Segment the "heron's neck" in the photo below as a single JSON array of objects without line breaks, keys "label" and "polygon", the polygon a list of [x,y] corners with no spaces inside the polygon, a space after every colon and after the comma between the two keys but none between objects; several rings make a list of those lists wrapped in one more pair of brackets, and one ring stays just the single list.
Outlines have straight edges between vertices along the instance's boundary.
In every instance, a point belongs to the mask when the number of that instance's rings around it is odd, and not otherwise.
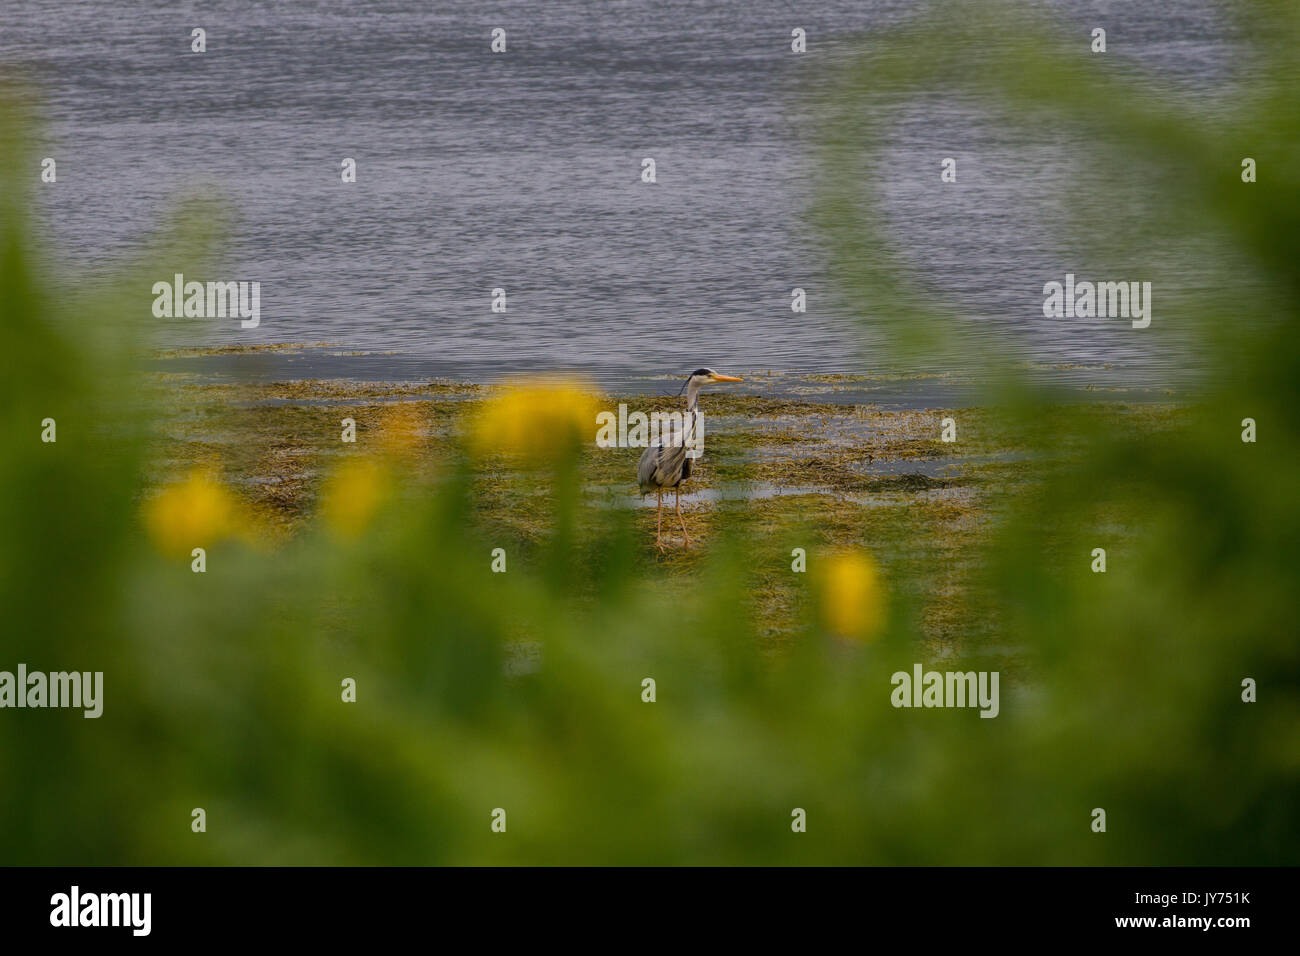
[{"label": "heron's neck", "polygon": [[687,388],[687,412],[694,412],[697,408],[699,391],[701,386],[695,382],[691,382]]}]

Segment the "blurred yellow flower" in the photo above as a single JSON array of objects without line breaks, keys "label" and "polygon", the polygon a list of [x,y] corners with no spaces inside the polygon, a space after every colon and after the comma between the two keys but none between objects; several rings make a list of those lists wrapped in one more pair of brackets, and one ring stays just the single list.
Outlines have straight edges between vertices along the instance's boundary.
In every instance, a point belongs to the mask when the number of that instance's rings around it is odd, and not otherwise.
[{"label": "blurred yellow flower", "polygon": [[199,467],[192,470],[185,481],[171,485],[146,503],[144,510],[144,523],[151,539],[157,549],[166,556],[188,556],[195,547],[207,548],[219,540],[240,533],[235,499],[222,483],[214,469]]},{"label": "blurred yellow flower", "polygon": [[386,468],[372,459],[353,457],[345,460],[326,481],[321,495],[320,515],[331,531],[344,538],[356,538],[366,529],[391,491],[390,477]]},{"label": "blurred yellow flower", "polygon": [[409,455],[418,449],[426,423],[418,408],[411,403],[403,402],[395,404],[385,411],[380,420],[378,427],[378,443],[383,452],[400,457]]},{"label": "blurred yellow flower", "polygon": [[507,387],[486,401],[472,428],[471,445],[478,454],[504,453],[517,455],[534,462],[551,460],[584,441],[594,441],[599,402],[585,384],[577,380],[557,378],[520,381]]},{"label": "blurred yellow flower", "polygon": [[884,627],[886,616],[884,587],[874,560],[864,552],[841,552],[830,555],[825,562],[820,579],[820,610],[823,623],[827,630],[839,637],[856,642],[870,642],[879,636]]}]

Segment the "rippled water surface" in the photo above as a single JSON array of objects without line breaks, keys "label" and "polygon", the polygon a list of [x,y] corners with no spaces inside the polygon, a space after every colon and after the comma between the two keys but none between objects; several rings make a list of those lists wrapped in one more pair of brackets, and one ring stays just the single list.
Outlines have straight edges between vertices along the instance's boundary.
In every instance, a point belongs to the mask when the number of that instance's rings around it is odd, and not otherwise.
[{"label": "rippled water surface", "polygon": [[[39,192],[54,250],[83,268],[104,268],[145,240],[180,194],[193,187],[216,187],[235,218],[215,277],[261,281],[261,327],[246,331],[229,321],[181,320],[168,327],[165,345],[315,341],[427,359],[445,373],[532,367],[657,374],[696,367],[854,372],[876,368],[869,312],[834,295],[807,213],[817,179],[812,150],[818,130],[800,100],[819,65],[848,52],[854,35],[869,37],[907,20],[915,5],[898,0],[829,0],[815,4],[641,2],[72,4],[50,0],[8,0],[0,29],[0,63],[24,65],[44,101],[46,153],[58,159],[58,183]],[[1056,202],[1089,144],[1060,129],[1031,142],[971,110],[958,92],[898,111],[885,146],[890,231],[923,281],[962,309],[974,326],[1038,363],[1106,363],[1154,382],[1190,358],[1123,333],[1122,324],[1053,322],[1042,317],[1042,284],[1076,261]],[[1210,2],[1093,2],[1054,4],[1053,16],[1085,44],[1091,24],[1105,22],[1114,56],[1138,62],[1147,82],[1211,102],[1239,78],[1223,15]],[[959,156],[961,181],[946,194],[936,188],[939,158]],[[790,53],[790,29],[807,29],[809,53]],[[491,29],[507,29],[508,54],[489,53]],[[791,313],[790,289],[808,289],[809,312]],[[190,30],[206,28],[208,52],[190,53]],[[343,157],[358,161],[356,185],[339,181]],[[640,183],[641,159],[656,160],[658,184]],[[507,289],[507,313],[489,311],[494,287]],[[1188,262],[1181,280],[1193,287],[1200,273]],[[141,290],[142,321],[153,299]]]}]

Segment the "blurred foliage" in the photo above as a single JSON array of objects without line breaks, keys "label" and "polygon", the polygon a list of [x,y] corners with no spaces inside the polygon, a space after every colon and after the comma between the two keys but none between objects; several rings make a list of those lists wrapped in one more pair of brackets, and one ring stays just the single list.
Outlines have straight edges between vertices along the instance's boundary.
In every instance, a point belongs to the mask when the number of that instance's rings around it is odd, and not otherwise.
[{"label": "blurred foliage", "polygon": [[[590,506],[561,460],[518,475],[520,489],[543,496],[555,530],[542,552],[491,573],[492,547],[473,519],[474,435],[431,482],[403,465],[416,430],[398,419],[327,480],[318,527],[267,550],[232,530],[240,517],[210,471],[157,490],[142,438],[154,419],[135,365],[154,277],[193,271],[220,232],[207,208],[186,209],[117,284],[71,287],[46,272],[28,207],[38,165],[20,92],[0,103],[0,272],[5,369],[0,381],[0,586],[5,612],[0,669],[104,671],[104,716],[88,721],[76,710],[0,710],[0,839],[5,863],[160,864],[717,863],[1294,864],[1299,846],[1300,681],[1293,606],[1297,561],[1294,384],[1300,377],[1295,260],[1300,185],[1282,171],[1297,151],[1294,4],[1252,7],[1278,86],[1221,132],[1096,74],[1035,35],[1007,38],[1006,19],[925,26],[870,41],[829,95],[826,196],[820,212],[840,278],[905,350],[947,348],[942,312],[900,284],[870,205],[869,98],[922,88],[940,73],[975,83],[1009,110],[1084,117],[1145,158],[1176,155],[1194,174],[1164,183],[1161,203],[1188,228],[1209,219],[1265,279],[1233,306],[1230,352],[1215,349],[1227,315],[1195,316],[1210,377],[1183,427],[1139,442],[1053,400],[989,357],[989,399],[1021,411],[1025,433],[1044,454],[1042,490],[1006,503],[1009,516],[988,548],[982,605],[1030,664],[1019,680],[1003,680],[1000,717],[982,721],[974,710],[894,710],[889,675],[921,660],[899,592],[869,557],[808,554],[809,612],[778,661],[760,656],[751,621],[750,534],[743,517],[716,529],[701,573],[665,587],[647,579],[640,516],[612,510],[593,537],[575,535],[574,512]],[[483,420],[532,454],[531,431],[579,415],[583,403],[566,392],[564,401],[507,399]],[[978,37],[994,28],[1008,53],[1000,70],[970,70]],[[929,668],[983,669],[980,647]],[[1260,183],[1240,184],[1238,155],[1260,159]],[[207,573],[190,571],[189,544],[207,548]],[[1107,546],[1108,573],[1092,574],[1090,551]],[[1259,681],[1259,703],[1241,703],[1242,678]],[[1090,832],[1092,808],[1107,810],[1108,833]],[[190,832],[192,808],[206,808],[207,833]],[[1244,417],[1258,421],[1258,443],[1240,441]],[[793,808],[807,810],[808,833],[791,833]],[[44,418],[57,419],[57,443],[39,441]],[[495,807],[507,810],[507,834],[490,832]],[[341,702],[342,679],[356,679],[357,703]],[[643,678],[655,678],[657,702],[642,702]]]}]

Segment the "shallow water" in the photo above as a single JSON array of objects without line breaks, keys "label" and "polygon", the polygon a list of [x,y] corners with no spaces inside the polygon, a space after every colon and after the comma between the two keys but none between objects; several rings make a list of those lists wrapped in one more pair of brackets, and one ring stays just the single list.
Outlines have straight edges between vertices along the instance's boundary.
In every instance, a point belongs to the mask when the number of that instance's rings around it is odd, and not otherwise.
[{"label": "shallow water", "polygon": [[[790,486],[756,482],[740,484],[728,484],[715,488],[686,484],[680,498],[683,506],[701,503],[713,504],[726,501],[764,500],[781,497],[824,496],[864,506],[878,505],[897,506],[899,499],[897,491],[886,493],[848,492],[822,485],[807,484]],[[628,491],[626,486],[590,486],[584,490],[598,503],[611,508],[643,508],[653,510],[659,506],[655,494],[643,496]],[[961,472],[961,462],[899,462],[872,473],[893,477],[914,475],[921,477],[958,477]],[[924,495],[938,498],[967,496],[969,489],[938,485],[928,488],[906,488],[908,495]],[[671,510],[676,499],[671,493],[664,493],[664,507]]]}]

